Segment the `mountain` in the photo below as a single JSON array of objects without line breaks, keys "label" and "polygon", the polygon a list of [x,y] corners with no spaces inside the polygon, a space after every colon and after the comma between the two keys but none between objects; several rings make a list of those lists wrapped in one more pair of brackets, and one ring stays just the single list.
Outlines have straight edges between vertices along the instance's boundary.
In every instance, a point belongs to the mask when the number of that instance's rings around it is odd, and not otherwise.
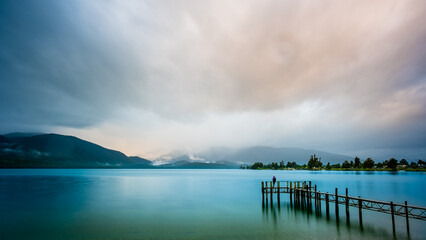
[{"label": "mountain", "polygon": [[351,157],[339,154],[338,154],[315,150],[282,147],[280,148],[275,147],[255,146],[257,147],[252,147],[236,149],[226,148],[212,148],[196,154],[183,154],[179,156],[169,157],[163,156],[161,160],[169,159],[169,163],[173,164],[174,162],[185,161],[207,162],[220,164],[222,162],[237,164],[252,164],[256,162],[261,162],[265,163],[285,161],[283,162],[295,162],[299,164],[303,164],[307,163],[311,155],[315,154],[320,157],[323,163],[340,163],[353,158]]},{"label": "mountain", "polygon": [[67,136],[56,134],[43,134],[39,135],[25,134],[6,134],[7,142],[2,143],[2,138],[0,138],[0,168],[148,168],[152,167],[152,163],[145,159],[137,157],[128,157],[124,154],[118,151],[110,150],[93,143],[71,136]]},{"label": "mountain", "polygon": [[199,162],[181,160],[177,161],[157,166],[157,167],[162,168],[169,168],[190,169],[224,169],[239,168],[240,165],[234,163],[226,162],[215,163]]},{"label": "mountain", "polygon": [[1,135],[0,136],[0,145],[1,143],[5,143],[9,142],[9,139]]},{"label": "mountain", "polygon": [[16,132],[12,132],[14,133],[10,133],[3,135],[3,136],[10,139],[12,138],[25,137],[29,137],[39,135],[45,134],[43,133],[30,133]]}]

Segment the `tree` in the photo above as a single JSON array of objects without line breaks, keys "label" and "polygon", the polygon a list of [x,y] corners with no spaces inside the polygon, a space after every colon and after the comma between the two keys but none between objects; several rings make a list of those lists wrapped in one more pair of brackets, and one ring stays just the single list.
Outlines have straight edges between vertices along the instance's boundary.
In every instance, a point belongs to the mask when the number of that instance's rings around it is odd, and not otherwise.
[{"label": "tree", "polygon": [[402,165],[408,166],[409,164],[407,160],[405,159],[401,159],[399,164]]},{"label": "tree", "polygon": [[339,162],[338,164],[334,164],[333,163],[332,168],[337,168],[337,169],[341,168],[341,166]]},{"label": "tree", "polygon": [[417,164],[416,163],[412,161],[410,165],[410,168],[417,168]]},{"label": "tree", "polygon": [[263,163],[261,162],[257,162],[255,163],[249,168],[254,169],[262,169],[263,167]]},{"label": "tree", "polygon": [[284,161],[281,161],[279,167],[280,168],[284,168],[285,166]]},{"label": "tree", "polygon": [[378,163],[376,164],[378,165],[376,165],[378,169],[382,169],[384,166],[384,164],[380,162]]},{"label": "tree", "polygon": [[392,159],[388,159],[390,160],[388,161],[386,166],[389,168],[393,169],[391,170],[396,170],[398,163],[398,161],[394,158],[390,158]]},{"label": "tree", "polygon": [[374,164],[374,160],[370,159],[372,158],[367,158],[364,162],[363,164],[364,168],[373,168]]},{"label": "tree", "polygon": [[330,162],[328,162],[326,166],[326,169],[329,170],[333,167],[332,166],[331,167]]},{"label": "tree", "polygon": [[347,160],[343,163],[342,164],[342,168],[347,168],[345,169],[350,168],[350,164]]},{"label": "tree", "polygon": [[360,166],[360,158],[356,156],[354,160],[354,166],[355,168],[359,168]]},{"label": "tree", "polygon": [[322,167],[323,164],[322,164],[321,160],[317,158],[315,154],[313,155],[311,155],[310,160],[308,162],[308,167],[309,169],[318,168]]}]

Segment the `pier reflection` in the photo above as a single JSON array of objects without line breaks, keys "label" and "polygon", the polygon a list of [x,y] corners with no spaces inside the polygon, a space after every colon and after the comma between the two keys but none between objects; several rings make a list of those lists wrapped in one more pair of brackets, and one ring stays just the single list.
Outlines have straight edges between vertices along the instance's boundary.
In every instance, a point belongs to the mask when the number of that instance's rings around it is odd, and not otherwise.
[{"label": "pier reflection", "polygon": [[374,239],[376,237],[390,239],[410,239],[410,235],[403,234],[399,235],[394,234],[388,229],[375,226],[371,223],[363,223],[362,219],[358,221],[352,220],[352,221],[348,218],[340,218],[339,215],[323,209],[319,205],[316,209],[313,204],[308,202],[302,203],[284,202],[272,204],[265,202],[262,205],[262,212],[264,220],[268,224],[272,223],[275,229],[282,227],[285,227],[288,221],[296,222],[299,224],[303,224],[307,226],[312,225],[325,225],[329,230],[334,228],[338,236],[342,230],[347,234],[357,236],[363,236]]}]

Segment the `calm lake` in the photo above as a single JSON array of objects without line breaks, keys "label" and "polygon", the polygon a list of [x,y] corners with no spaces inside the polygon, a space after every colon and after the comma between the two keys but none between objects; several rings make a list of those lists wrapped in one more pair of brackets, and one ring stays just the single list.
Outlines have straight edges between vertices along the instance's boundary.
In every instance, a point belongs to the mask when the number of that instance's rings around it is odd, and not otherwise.
[{"label": "calm lake", "polygon": [[[324,205],[322,215],[307,212],[290,207],[288,194],[282,194],[280,209],[275,205],[262,208],[261,181],[269,181],[274,174],[279,181],[291,180],[312,181],[320,191],[334,192],[335,187],[339,188],[339,193],[344,194],[345,188],[349,188],[349,195],[401,203],[405,201],[412,205],[426,206],[426,174],[402,172],[395,173],[381,172],[296,171],[246,170],[102,170],[10,170],[0,170],[0,240],[13,239],[361,239],[393,239],[390,215],[364,210],[362,229],[358,220],[358,209],[351,208],[351,222],[347,223],[343,206],[340,207],[340,217],[337,221],[334,212],[334,204],[330,206],[330,219],[326,218]],[[426,221],[410,219],[410,239],[426,239]],[[397,239],[408,239],[404,217],[395,216]]]}]

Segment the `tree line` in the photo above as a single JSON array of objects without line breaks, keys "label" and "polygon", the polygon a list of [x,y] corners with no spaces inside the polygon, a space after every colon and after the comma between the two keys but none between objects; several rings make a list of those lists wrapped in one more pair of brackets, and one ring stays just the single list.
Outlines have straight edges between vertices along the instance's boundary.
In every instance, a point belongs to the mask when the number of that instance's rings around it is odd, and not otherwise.
[{"label": "tree line", "polygon": [[342,163],[332,164],[328,163],[324,165],[320,158],[318,158],[314,153],[306,164],[300,165],[295,162],[290,162],[289,160],[286,164],[284,161],[265,164],[261,162],[256,162],[252,165],[242,166],[239,168],[246,169],[280,169],[284,170],[289,169],[294,169],[301,170],[305,169],[310,170],[394,170],[392,171],[401,170],[422,171],[426,170],[426,166],[425,162],[419,159],[417,162],[412,162],[410,163],[405,159],[398,160],[394,158],[390,158],[390,159],[383,162],[376,162],[372,159],[368,158],[363,161],[358,157],[355,157],[354,160],[348,161],[347,160]]}]

